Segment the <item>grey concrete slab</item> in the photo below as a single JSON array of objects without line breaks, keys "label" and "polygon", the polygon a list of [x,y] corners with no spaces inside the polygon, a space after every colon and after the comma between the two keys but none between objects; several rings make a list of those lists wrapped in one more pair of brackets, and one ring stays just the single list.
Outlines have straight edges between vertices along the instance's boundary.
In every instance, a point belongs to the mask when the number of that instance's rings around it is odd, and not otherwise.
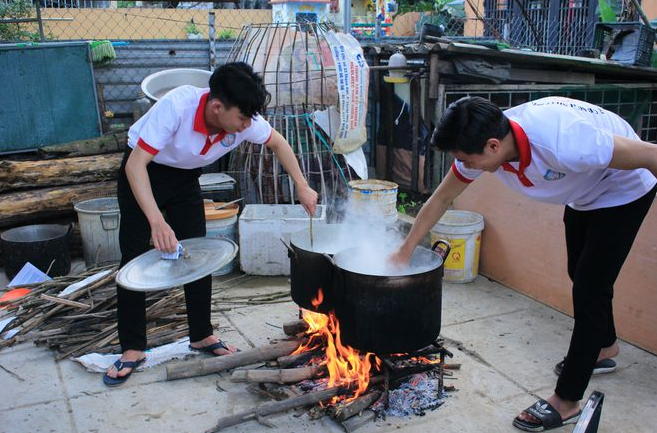
[{"label": "grey concrete slab", "polygon": [[45,403],[40,403],[17,407],[10,410],[0,410],[0,431],[8,433],[22,433],[26,432],[35,433],[39,432],[48,433],[74,433],[79,431],[76,427],[72,418],[70,402],[66,400],[58,400]]},{"label": "grey concrete slab", "polygon": [[[550,396],[556,380],[551,368],[565,354],[572,325],[572,319],[498,284],[480,278],[470,284],[445,284],[443,295],[443,335],[447,346],[456,356],[449,361],[463,364],[447,382],[457,387],[442,407],[421,417],[389,418],[367,424],[359,432],[501,432],[516,432],[511,423],[513,417],[537,398]],[[0,389],[13,397],[0,404],[0,431],[108,432],[125,431],[202,432],[214,425],[219,417],[236,413],[267,401],[248,392],[245,384],[231,382],[229,372],[170,382],[165,382],[165,365],[135,373],[125,385],[114,389],[104,387],[100,373],[88,373],[78,364],[69,360],[55,362],[54,355],[47,350],[24,343],[0,351]],[[587,393],[597,388],[607,394],[600,432],[652,432],[657,420],[654,404],[657,400],[657,357],[622,342],[618,372],[593,378]],[[215,305],[214,320],[217,335],[242,348],[265,345],[271,340],[283,337],[282,324],[297,319],[297,306],[290,301],[263,305],[235,304]],[[289,290],[288,277],[253,277],[238,273],[214,279],[214,296],[255,296]],[[302,432],[315,431],[339,432],[343,429],[330,419],[311,420],[305,412],[291,411],[268,417],[277,428],[271,429],[253,421],[225,430],[232,432]]]},{"label": "grey concrete slab", "polygon": [[32,345],[22,344],[12,350],[3,350],[0,355],[0,387],[3,396],[10,396],[10,398],[0,398],[0,410],[22,407],[32,404],[45,403],[58,400],[63,401],[65,397],[64,390],[61,386],[60,372],[55,361],[55,354],[50,350]]}]

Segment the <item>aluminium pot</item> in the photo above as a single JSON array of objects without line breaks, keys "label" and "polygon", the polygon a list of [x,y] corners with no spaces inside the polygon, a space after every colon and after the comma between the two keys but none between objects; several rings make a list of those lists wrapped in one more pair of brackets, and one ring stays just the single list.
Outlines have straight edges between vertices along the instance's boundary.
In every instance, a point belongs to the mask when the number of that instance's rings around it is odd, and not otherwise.
[{"label": "aluminium pot", "polygon": [[[325,259],[324,254],[332,256],[343,249],[354,246],[354,241],[347,226],[343,224],[325,224],[316,226],[313,230],[313,241],[311,246],[309,229],[301,230],[292,234],[289,245],[283,241],[288,249],[288,255],[290,259],[290,273],[291,295],[294,302],[302,308],[326,314],[334,308],[333,295],[333,265]],[[314,307],[311,302],[318,297],[319,289],[321,289],[323,297],[321,305]]]},{"label": "aluminium pot", "polygon": [[10,281],[28,261],[37,268],[51,277],[62,276],[69,273],[71,265],[70,251],[69,246],[71,233],[74,225],[64,226],[56,224],[40,224],[18,227],[5,231],[0,236],[0,242],[4,263],[6,276]]},{"label": "aluminium pot", "polygon": [[347,345],[364,352],[372,352],[378,354],[407,353],[426,347],[436,340],[440,333],[441,323],[443,262],[449,252],[450,246],[445,240],[438,240],[431,250],[421,247],[416,248],[407,269],[394,275],[382,267],[383,263],[373,267],[367,262],[372,257],[372,253],[357,247],[344,250],[334,255],[333,260],[335,272],[334,291],[335,315],[339,322],[342,342]]}]

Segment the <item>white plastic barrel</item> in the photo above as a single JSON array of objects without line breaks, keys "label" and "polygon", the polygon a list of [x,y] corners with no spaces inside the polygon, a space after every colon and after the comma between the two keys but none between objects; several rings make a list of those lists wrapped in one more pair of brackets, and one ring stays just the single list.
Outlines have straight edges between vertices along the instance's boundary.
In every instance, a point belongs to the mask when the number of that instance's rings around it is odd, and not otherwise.
[{"label": "white plastic barrel", "polygon": [[[225,218],[220,218],[212,219],[206,212],[206,237],[213,237],[227,239],[236,242],[236,224],[238,219],[236,215]],[[212,273],[213,276],[220,276],[228,274],[232,272],[234,268],[234,259],[220,269]]]},{"label": "white plastic barrel", "polygon": [[77,212],[82,241],[84,258],[86,266],[103,264],[120,261],[121,255],[119,244],[119,236],[120,214],[117,197],[107,197],[88,200],[80,202],[74,205],[75,212]]},{"label": "white plastic barrel", "polygon": [[348,210],[349,216],[355,216],[362,220],[386,223],[395,223],[397,220],[397,197],[398,185],[393,182],[372,179],[367,180],[355,180],[349,182],[349,193]]},{"label": "white plastic barrel", "polygon": [[481,233],[484,227],[483,216],[474,212],[455,210],[448,210],[438,222],[430,231],[431,244],[440,239],[446,239],[451,245],[450,255],[445,259],[443,280],[455,283],[465,283],[473,281],[478,276],[478,270],[481,240]]}]

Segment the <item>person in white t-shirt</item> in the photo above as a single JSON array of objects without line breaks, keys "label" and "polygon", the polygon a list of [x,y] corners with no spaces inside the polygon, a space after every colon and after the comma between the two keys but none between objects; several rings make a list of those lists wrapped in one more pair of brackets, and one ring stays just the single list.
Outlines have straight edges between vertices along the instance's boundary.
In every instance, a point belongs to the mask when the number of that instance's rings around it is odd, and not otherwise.
[{"label": "person in white t-shirt", "polygon": [[[432,143],[441,150],[451,153],[456,159],[450,171],[423,207],[403,244],[390,258],[393,264],[402,265],[408,262],[413,251],[458,195],[484,171],[492,172],[508,187],[539,201],[565,205],[564,219],[569,275],[572,281],[575,324],[567,357],[554,368],[559,377],[554,394],[545,400],[541,399],[512,420],[515,427],[528,431],[548,430],[569,423],[576,423],[581,412],[579,405],[592,374],[614,371],[616,364],[613,358],[619,353],[612,311],[613,286],[644,218],[652,204],[657,190],[657,145],[640,140],[628,123],[615,114],[589,103],[562,97],[549,97],[526,103],[502,112],[494,103],[479,97],[465,97],[449,105],[432,136]],[[608,248],[609,233],[614,233],[614,248]]]},{"label": "person in white t-shirt", "polygon": [[[117,192],[121,214],[119,241],[122,254],[120,267],[150,249],[150,241],[159,252],[174,252],[180,240],[206,236],[204,207],[198,180],[202,167],[212,163],[247,140],[270,148],[294,182],[299,201],[310,215],[314,214],[318,196],[304,178],[296,158],[289,144],[262,116],[270,97],[261,78],[246,63],[227,63],[216,69],[209,80],[209,89],[181,86],[169,92],[129,129],[126,153],[120,169]],[[105,374],[103,380],[106,385],[115,386],[124,383],[135,368],[145,360],[146,338],[145,293],[127,290],[117,285],[117,313],[119,338],[123,355]],[[237,349],[214,336],[211,321],[211,276],[209,275],[184,286],[191,348],[219,356],[232,353]]]}]

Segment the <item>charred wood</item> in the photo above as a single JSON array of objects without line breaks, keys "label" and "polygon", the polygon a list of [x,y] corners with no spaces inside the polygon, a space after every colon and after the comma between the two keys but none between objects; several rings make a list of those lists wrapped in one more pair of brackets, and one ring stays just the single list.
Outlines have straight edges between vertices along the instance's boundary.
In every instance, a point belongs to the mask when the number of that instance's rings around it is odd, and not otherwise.
[{"label": "charred wood", "polygon": [[289,336],[293,336],[306,331],[309,327],[308,323],[303,320],[298,320],[298,321],[283,323],[283,329],[284,333]]},{"label": "charred wood", "polygon": [[378,401],[382,394],[380,391],[372,391],[357,398],[349,403],[336,405],[331,408],[330,413],[332,417],[338,421],[344,421],[352,417],[360,414],[371,406],[377,401]]}]

